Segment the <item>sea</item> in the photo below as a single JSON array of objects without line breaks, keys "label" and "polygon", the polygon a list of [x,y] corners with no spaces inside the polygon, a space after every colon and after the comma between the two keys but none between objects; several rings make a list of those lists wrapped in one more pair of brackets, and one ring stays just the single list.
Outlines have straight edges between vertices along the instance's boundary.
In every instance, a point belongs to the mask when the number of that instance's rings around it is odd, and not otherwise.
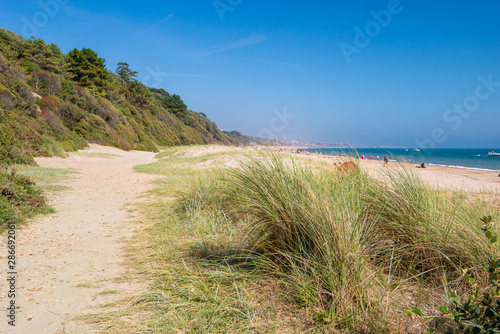
[{"label": "sea", "polygon": [[492,151],[500,152],[500,148],[494,149],[439,149],[429,150],[423,149],[417,152],[413,149],[395,148],[359,148],[355,149],[345,148],[341,149],[337,148],[323,148],[319,149],[305,149],[310,152],[327,155],[337,155],[341,154],[356,158],[363,156],[366,159],[376,160],[377,156],[382,162],[386,155],[392,161],[408,161],[420,165],[422,162],[429,166],[438,166],[500,172],[500,156],[492,156],[488,157],[487,154]]}]

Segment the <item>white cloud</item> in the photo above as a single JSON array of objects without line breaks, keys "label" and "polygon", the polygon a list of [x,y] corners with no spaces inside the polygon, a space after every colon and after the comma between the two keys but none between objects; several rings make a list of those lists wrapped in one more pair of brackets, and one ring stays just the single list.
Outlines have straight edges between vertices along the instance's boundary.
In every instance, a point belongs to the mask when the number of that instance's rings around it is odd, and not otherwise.
[{"label": "white cloud", "polygon": [[162,24],[164,22],[171,19],[175,17],[174,13],[171,13],[169,14],[160,20],[155,23],[150,27],[143,32],[144,33],[149,33],[153,31],[158,28],[158,26]]},{"label": "white cloud", "polygon": [[213,54],[227,51],[241,48],[253,45],[258,44],[267,40],[267,36],[266,36],[262,34],[255,34],[250,36],[230,43],[226,44],[214,49],[215,50],[205,52],[201,55],[206,56],[208,56]]}]

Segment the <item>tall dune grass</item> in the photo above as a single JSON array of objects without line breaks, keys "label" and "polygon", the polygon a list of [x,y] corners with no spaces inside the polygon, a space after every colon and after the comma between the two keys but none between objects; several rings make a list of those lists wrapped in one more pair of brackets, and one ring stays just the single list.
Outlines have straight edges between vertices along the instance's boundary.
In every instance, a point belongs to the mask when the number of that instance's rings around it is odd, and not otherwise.
[{"label": "tall dune grass", "polygon": [[204,188],[200,182],[182,201],[185,208],[215,212],[241,225],[246,234],[246,241],[240,246],[256,256],[255,262],[270,274],[279,277],[293,289],[293,297],[296,302],[315,311],[317,321],[359,330],[394,324],[395,319],[386,319],[387,310],[383,310],[380,301],[395,289],[387,283],[401,284],[418,278],[423,285],[440,284],[443,274],[457,278],[462,269],[469,269],[472,274],[479,273],[490,255],[500,253],[497,247],[486,243],[477,221],[479,217],[493,210],[484,203],[464,200],[460,194],[438,190],[427,185],[409,170],[401,167],[387,169],[386,179],[377,180],[361,169],[339,171],[323,163],[313,163],[291,157],[270,153],[246,160],[239,168],[230,168],[226,174],[219,174]]},{"label": "tall dune grass", "polygon": [[366,204],[366,215],[374,224],[377,242],[374,246],[378,251],[382,262],[387,261],[388,253],[393,257],[398,259],[399,269],[402,274],[416,275],[420,273],[435,271],[436,275],[428,276],[440,279],[439,274],[444,270],[449,278],[461,273],[461,269],[477,269],[485,265],[489,257],[498,251],[498,247],[490,244],[484,236],[477,218],[492,209],[485,203],[479,200],[467,202],[460,192],[444,192],[425,184],[420,178],[404,167],[389,169],[386,175],[386,184],[374,184],[364,196],[363,200]]},{"label": "tall dune grass", "polygon": [[373,228],[370,222],[364,219],[361,197],[370,180],[364,173],[352,172],[335,175],[293,159],[286,161],[277,154],[251,160],[240,169],[231,170],[229,179],[225,187],[229,207],[233,215],[244,215],[249,217],[252,225],[250,231],[252,246],[261,253],[265,254],[272,263],[272,267],[296,288],[295,300],[299,303],[306,306],[318,305],[325,309],[330,309],[343,321],[363,310],[370,299],[370,286],[376,274],[369,262],[369,245]]}]

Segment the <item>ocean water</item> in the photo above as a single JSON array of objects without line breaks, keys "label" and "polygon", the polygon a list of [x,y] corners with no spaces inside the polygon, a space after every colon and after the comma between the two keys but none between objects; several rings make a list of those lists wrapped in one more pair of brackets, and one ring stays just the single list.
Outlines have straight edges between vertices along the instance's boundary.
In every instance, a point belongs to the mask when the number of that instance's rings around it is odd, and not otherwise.
[{"label": "ocean water", "polygon": [[345,154],[352,157],[362,156],[366,159],[370,158],[375,159],[378,155],[381,162],[386,155],[391,161],[400,160],[408,160],[412,163],[419,164],[424,163],[430,166],[441,166],[470,169],[493,171],[500,172],[500,156],[492,157],[487,157],[488,152],[493,151],[500,152],[500,149],[446,149],[424,150],[416,152],[411,149],[385,148],[370,148],[348,149],[327,149],[308,149],[305,151],[329,155]]}]

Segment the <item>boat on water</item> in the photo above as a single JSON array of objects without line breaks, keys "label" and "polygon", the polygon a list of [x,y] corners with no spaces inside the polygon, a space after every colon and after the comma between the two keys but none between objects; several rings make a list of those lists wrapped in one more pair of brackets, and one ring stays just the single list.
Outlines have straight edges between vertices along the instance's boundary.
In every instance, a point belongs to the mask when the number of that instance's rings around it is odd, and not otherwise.
[{"label": "boat on water", "polygon": [[416,152],[420,152],[420,149],[416,148],[415,148],[411,151]]},{"label": "boat on water", "polygon": [[500,158],[500,152],[498,152],[492,151],[488,153],[487,156],[488,157],[495,156],[499,156]]}]

